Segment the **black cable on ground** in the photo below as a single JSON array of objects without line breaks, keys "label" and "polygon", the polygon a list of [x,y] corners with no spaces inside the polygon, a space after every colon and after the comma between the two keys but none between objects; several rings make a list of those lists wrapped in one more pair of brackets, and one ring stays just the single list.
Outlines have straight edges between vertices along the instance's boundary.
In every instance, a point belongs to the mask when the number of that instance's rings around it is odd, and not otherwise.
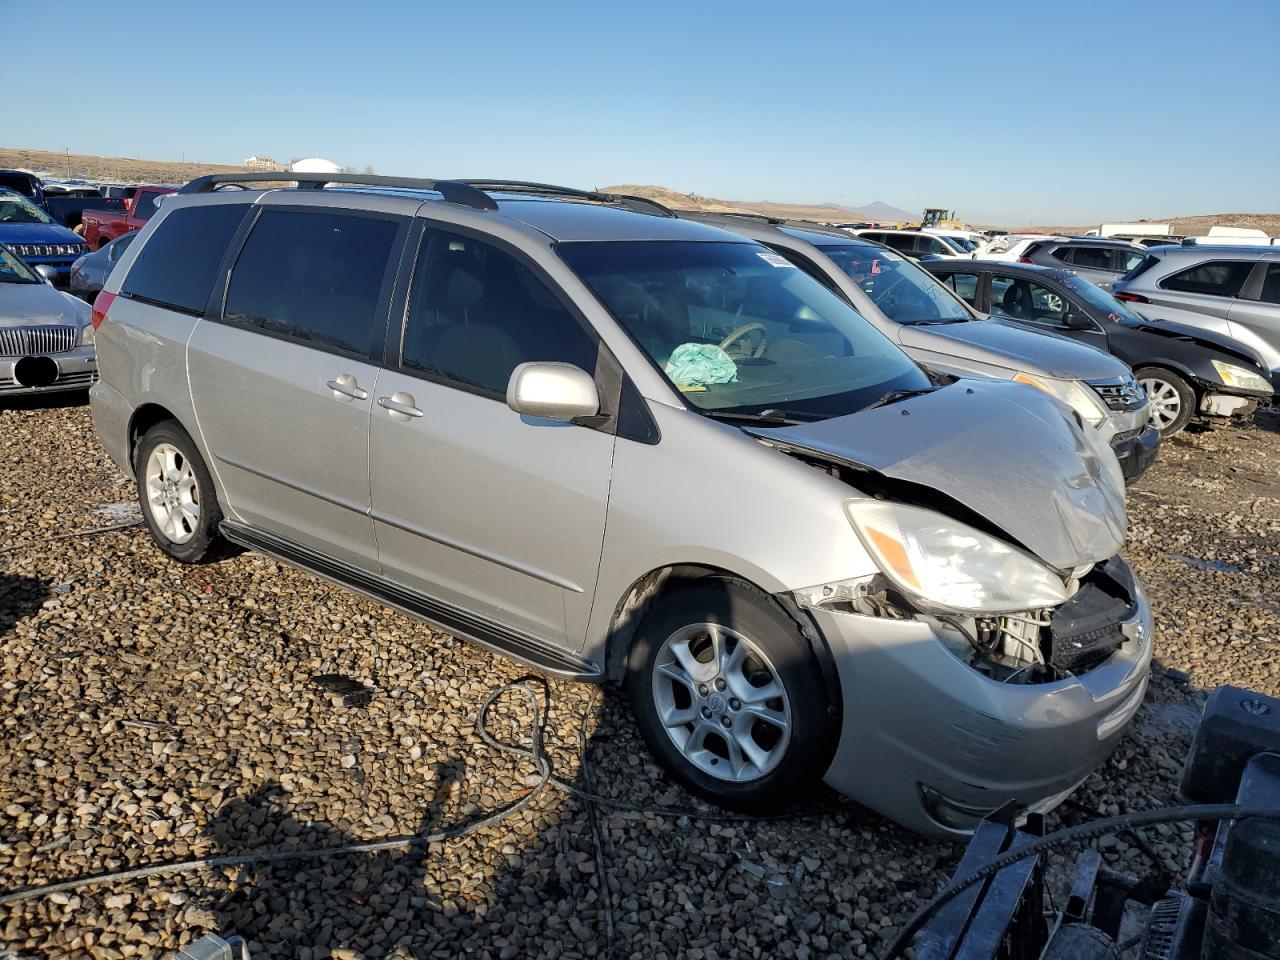
[{"label": "black cable on ground", "polygon": [[1023,846],[1005,853],[978,869],[946,886],[912,917],[890,945],[882,960],[897,960],[927,921],[951,900],[968,889],[1013,864],[1050,848],[1077,840],[1084,840],[1137,827],[1166,823],[1263,817],[1280,819],[1280,809],[1247,807],[1237,804],[1209,804],[1184,806],[1137,812],[1065,828],[1031,840]]},{"label": "black cable on ground", "polygon": [[13,552],[41,544],[77,538],[94,536],[106,533],[129,529],[143,526],[143,520],[133,521],[55,535],[34,540],[25,541],[0,548],[0,554]]},{"label": "black cable on ground", "polygon": [[[583,799],[592,835],[601,897],[603,903],[605,920],[605,960],[613,960],[614,954],[615,924],[613,910],[613,896],[610,884],[605,851],[594,799]],[[587,750],[588,741],[586,731],[592,704],[595,698],[593,693],[585,701],[578,732],[580,765],[580,775],[588,794],[594,793]]]},{"label": "black cable on ground", "polygon": [[415,834],[325,848],[271,851],[213,857],[145,866],[64,881],[0,894],[0,906],[90,886],[133,880],[159,875],[169,875],[223,867],[318,859],[344,855],[385,851],[391,849],[420,847],[457,838],[503,821],[530,804],[540,795],[551,777],[552,767],[545,753],[545,712],[531,683],[542,683],[544,696],[549,696],[543,678],[527,675],[491,691],[481,709],[481,717],[486,716],[489,709],[507,690],[520,690],[528,698],[532,711],[531,755],[537,768],[539,781],[527,794],[479,818],[474,818],[430,834]]}]

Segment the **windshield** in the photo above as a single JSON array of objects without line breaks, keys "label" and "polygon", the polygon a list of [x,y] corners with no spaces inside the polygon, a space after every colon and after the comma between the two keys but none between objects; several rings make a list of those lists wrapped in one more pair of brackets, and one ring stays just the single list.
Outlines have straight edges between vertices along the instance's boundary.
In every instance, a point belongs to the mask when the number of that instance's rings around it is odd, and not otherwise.
[{"label": "windshield", "polygon": [[906,324],[939,324],[971,321],[972,316],[958,300],[930,274],[899,255],[883,248],[851,243],[847,244],[826,244],[817,246],[843,272],[859,286],[885,315],[896,322]]},{"label": "windshield", "polygon": [[952,236],[935,234],[952,248],[960,253],[965,253],[970,252],[974,249],[973,245],[966,240],[962,238]]},{"label": "windshield", "polygon": [[38,283],[42,282],[39,276],[21,260],[5,247],[0,246],[0,282],[9,283]]},{"label": "windshield", "polygon": [[25,198],[10,191],[0,192],[0,222],[13,223],[31,223],[50,224],[54,222],[45,212]]},{"label": "windshield", "polygon": [[1093,283],[1075,274],[1061,279],[1062,284],[1068,287],[1091,307],[1106,314],[1109,321],[1131,327],[1141,326],[1142,322],[1141,318],[1109,293],[1103,290]]},{"label": "windshield", "polygon": [[738,242],[628,241],[559,244],[558,253],[688,401],[701,410],[777,414],[791,419],[812,420],[852,413],[895,391],[928,390],[931,381],[903,352],[838,297],[780,255],[755,244]]}]

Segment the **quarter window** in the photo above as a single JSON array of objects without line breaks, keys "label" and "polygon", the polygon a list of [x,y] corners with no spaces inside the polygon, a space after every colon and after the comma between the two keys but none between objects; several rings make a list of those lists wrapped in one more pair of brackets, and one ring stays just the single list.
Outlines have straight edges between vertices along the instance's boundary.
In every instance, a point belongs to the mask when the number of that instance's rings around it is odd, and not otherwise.
[{"label": "quarter window", "polygon": [[[228,244],[238,228],[248,207],[244,203],[187,206],[172,210],[157,226],[134,260],[121,288],[121,293],[146,301],[196,314],[204,313],[212,290],[216,273],[223,260]],[[116,248],[131,242],[136,233],[131,233],[118,240],[108,256],[119,260]]]},{"label": "quarter window", "polygon": [[955,293],[972,306],[976,306],[978,283],[978,275],[971,273],[954,273],[946,275],[943,279],[945,284],[952,289]]},{"label": "quarter window", "polygon": [[133,213],[133,218],[144,222],[150,219],[157,209],[157,201],[162,194],[151,192],[143,192],[138,194]]},{"label": "quarter window", "polygon": [[1251,262],[1235,261],[1210,261],[1174,274],[1162,281],[1161,286],[1168,290],[1226,297],[1237,297],[1253,266]]},{"label": "quarter window", "polygon": [[402,366],[498,396],[504,395],[513,369],[521,363],[535,361],[568,362],[594,374],[598,347],[594,338],[548,287],[527,266],[508,253],[492,245],[460,234],[431,230],[426,233],[414,276],[409,312],[402,345]]},{"label": "quarter window", "polygon": [[231,278],[224,315],[227,320],[317,347],[366,357],[372,352],[375,335],[385,329],[376,323],[378,307],[399,222],[373,217],[267,209],[255,224],[238,257]]}]

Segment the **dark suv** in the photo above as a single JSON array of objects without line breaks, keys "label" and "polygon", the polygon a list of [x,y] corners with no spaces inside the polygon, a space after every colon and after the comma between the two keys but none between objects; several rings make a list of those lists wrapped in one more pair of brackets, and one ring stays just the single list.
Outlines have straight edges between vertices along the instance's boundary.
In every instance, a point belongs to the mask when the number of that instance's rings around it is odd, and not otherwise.
[{"label": "dark suv", "polygon": [[1079,238],[1051,238],[1031,244],[1018,262],[1062,269],[1068,269],[1105,289],[1110,289],[1116,280],[1143,261],[1146,255],[1146,249],[1136,244],[1123,241]]}]

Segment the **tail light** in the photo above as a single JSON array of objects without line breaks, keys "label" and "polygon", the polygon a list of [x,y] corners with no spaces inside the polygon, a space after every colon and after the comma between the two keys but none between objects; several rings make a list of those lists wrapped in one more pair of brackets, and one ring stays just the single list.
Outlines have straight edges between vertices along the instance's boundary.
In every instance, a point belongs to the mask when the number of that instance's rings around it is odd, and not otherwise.
[{"label": "tail light", "polygon": [[91,321],[92,327],[95,331],[99,328],[117,295],[103,290],[97,294],[92,306]]},{"label": "tail light", "polygon": [[1113,291],[1113,295],[1115,299],[1126,302],[1146,304],[1150,302],[1149,298],[1140,294],[1124,292]]},{"label": "tail light", "polygon": [[1034,265],[1034,261],[1029,258],[1029,257],[1024,255],[1018,258],[1017,263],[1023,264]]}]

